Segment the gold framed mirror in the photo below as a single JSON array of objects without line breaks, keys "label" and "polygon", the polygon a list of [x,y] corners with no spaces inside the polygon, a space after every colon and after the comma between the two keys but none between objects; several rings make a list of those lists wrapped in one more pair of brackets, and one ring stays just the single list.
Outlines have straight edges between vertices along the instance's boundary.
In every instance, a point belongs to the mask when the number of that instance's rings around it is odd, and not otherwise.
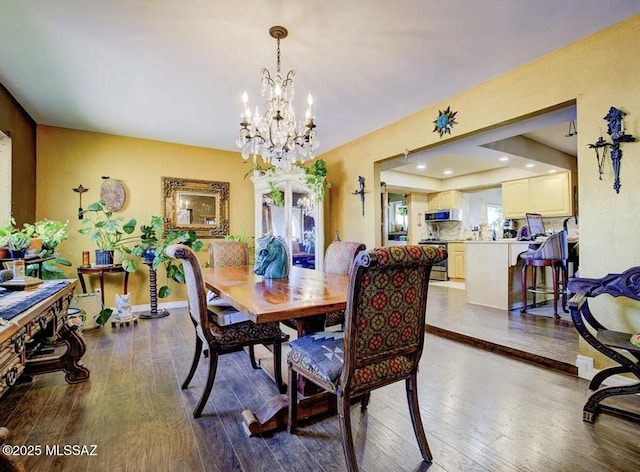
[{"label": "gold framed mirror", "polygon": [[229,183],[168,177],[162,177],[163,199],[165,222],[165,230],[181,230],[185,231],[194,230],[199,239],[214,238],[223,238],[229,234]]}]

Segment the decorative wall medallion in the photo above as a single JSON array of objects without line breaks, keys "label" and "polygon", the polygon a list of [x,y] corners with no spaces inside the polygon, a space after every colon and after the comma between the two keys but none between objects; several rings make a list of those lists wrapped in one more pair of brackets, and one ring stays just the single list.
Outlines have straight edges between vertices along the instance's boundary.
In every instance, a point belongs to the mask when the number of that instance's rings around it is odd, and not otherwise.
[{"label": "decorative wall medallion", "polygon": [[105,200],[105,208],[109,211],[117,211],[121,209],[125,201],[125,190],[122,184],[119,180],[107,177],[103,177],[100,194],[101,200]]},{"label": "decorative wall medallion", "polygon": [[438,132],[441,138],[445,134],[451,134],[451,129],[453,125],[457,124],[455,117],[458,111],[451,111],[449,106],[443,111],[439,111],[437,119],[433,122],[435,126],[434,127],[433,132]]}]

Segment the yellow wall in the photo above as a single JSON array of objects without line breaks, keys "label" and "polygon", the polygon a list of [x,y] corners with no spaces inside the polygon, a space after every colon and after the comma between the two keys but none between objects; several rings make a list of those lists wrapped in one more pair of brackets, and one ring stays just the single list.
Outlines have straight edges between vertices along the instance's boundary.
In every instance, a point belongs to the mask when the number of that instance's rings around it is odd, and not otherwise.
[{"label": "yellow wall", "polygon": [[[59,252],[73,262],[73,268],[63,268],[75,278],[75,268],[80,264],[83,249],[92,251],[91,259],[95,262],[94,247],[88,236],[77,233],[82,223],[77,217],[79,197],[72,189],[81,184],[90,190],[82,195],[83,207],[100,199],[101,176],[109,176],[122,182],[126,190],[125,206],[115,214],[147,224],[152,215],[162,215],[161,176],[230,182],[230,232],[254,235],[253,184],[243,177],[251,165],[243,165],[238,153],[66,129],[38,125],[37,136],[37,219],[69,220],[70,238],[59,247]],[[148,272],[146,266],[142,266],[129,278],[129,290],[132,294],[133,304],[149,304]],[[105,290],[105,302],[112,307],[115,292],[121,293],[121,277],[112,276]],[[171,282],[172,297],[163,301],[187,299],[182,286]],[[165,271],[159,270],[158,285],[166,284]],[[202,261],[206,260],[206,250],[200,254]]]},{"label": "yellow wall", "polygon": [[[331,233],[338,229],[343,239],[363,241],[369,247],[379,243],[379,184],[376,180],[376,162],[402,155],[405,148],[416,150],[454,139],[575,100],[577,105],[580,236],[580,276],[585,277],[599,277],[640,264],[640,249],[637,218],[637,207],[640,195],[640,143],[624,143],[621,169],[622,191],[617,195],[612,188],[613,178],[609,162],[603,181],[599,181],[594,155],[587,145],[596,141],[601,129],[606,130],[606,122],[602,119],[613,105],[628,113],[625,122],[625,131],[640,138],[640,50],[637,46],[640,35],[640,14],[544,57],[430,107],[404,119],[322,155],[328,164],[329,175],[334,187],[332,191],[332,209],[328,225]],[[611,327],[621,325],[632,332],[640,332],[640,317],[637,309],[622,308],[617,304],[606,318]],[[450,138],[440,139],[438,134],[432,132],[434,119],[447,105],[457,111],[459,124],[454,127]],[[360,217],[358,199],[349,193],[356,187],[359,174],[365,177],[368,191],[365,218]],[[581,345],[581,351],[588,353],[587,345]]]}]

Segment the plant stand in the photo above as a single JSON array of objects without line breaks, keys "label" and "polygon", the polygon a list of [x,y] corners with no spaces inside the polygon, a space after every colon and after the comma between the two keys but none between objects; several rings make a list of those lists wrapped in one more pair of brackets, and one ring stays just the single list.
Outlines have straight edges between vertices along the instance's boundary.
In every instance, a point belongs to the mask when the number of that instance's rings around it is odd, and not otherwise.
[{"label": "plant stand", "polygon": [[153,267],[151,262],[143,262],[149,267],[150,287],[150,311],[142,312],[139,316],[139,318],[144,319],[156,319],[165,317],[170,315],[169,311],[165,309],[158,310],[157,303],[157,292],[156,275],[156,271]]}]

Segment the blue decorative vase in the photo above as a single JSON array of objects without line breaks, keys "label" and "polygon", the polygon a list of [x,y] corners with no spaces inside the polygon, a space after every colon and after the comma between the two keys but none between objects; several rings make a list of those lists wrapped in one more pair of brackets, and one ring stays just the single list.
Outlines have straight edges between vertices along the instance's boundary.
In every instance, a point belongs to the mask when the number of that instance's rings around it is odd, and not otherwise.
[{"label": "blue decorative vase", "polygon": [[96,265],[100,266],[113,265],[114,263],[114,250],[105,250],[95,249],[95,255]]},{"label": "blue decorative vase", "polygon": [[13,259],[24,259],[25,257],[26,251],[26,247],[22,249],[13,250],[15,249],[9,249],[10,257]]},{"label": "blue decorative vase", "polygon": [[143,254],[143,262],[146,263],[153,263],[153,261],[155,257],[155,249],[151,248],[147,248]]}]

